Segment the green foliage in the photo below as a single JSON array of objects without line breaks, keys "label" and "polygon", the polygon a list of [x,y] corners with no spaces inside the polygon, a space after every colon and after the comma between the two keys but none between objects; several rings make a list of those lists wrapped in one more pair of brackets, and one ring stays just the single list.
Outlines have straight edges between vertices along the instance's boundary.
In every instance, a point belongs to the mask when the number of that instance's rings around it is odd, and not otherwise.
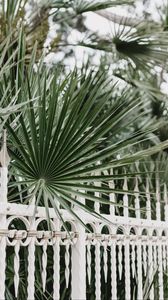
[{"label": "green foliage", "polygon": [[[27,46],[26,37],[21,29],[18,37],[11,43],[12,33],[1,45],[1,93],[4,107],[2,111],[7,113],[12,98],[16,108],[8,119],[6,126],[8,130],[9,138],[8,144],[12,162],[11,166],[10,199],[14,200],[19,199],[27,202],[36,194],[37,203],[43,203],[46,207],[53,206],[59,214],[57,207],[58,202],[63,207],[67,209],[77,218],[71,207],[74,204],[91,213],[96,214],[91,208],[80,203],[79,199],[85,191],[87,199],[93,202],[97,201],[108,204],[105,197],[101,199],[91,194],[96,191],[109,194],[112,190],[108,187],[94,187],[94,181],[102,181],[107,184],[112,177],[104,176],[103,171],[112,167],[125,166],[167,147],[167,142],[156,145],[148,149],[148,143],[141,142],[149,139],[151,133],[165,124],[159,121],[155,124],[151,121],[148,126],[141,128],[140,124],[136,131],[134,125],[138,119],[146,118],[148,114],[148,102],[144,103],[143,97],[140,99],[136,89],[132,88],[131,92],[127,89],[121,90],[118,97],[116,93],[117,86],[106,72],[84,69],[80,71],[75,70],[63,77],[59,69],[55,70],[48,70],[44,65],[42,57],[34,71],[37,53],[37,47],[35,46],[29,61],[27,59]],[[140,151],[135,152],[135,145],[140,145]],[[15,110],[22,108],[22,112],[18,115]],[[97,171],[101,172],[99,177],[94,175]],[[118,153],[122,155],[120,159],[116,158]],[[120,189],[116,189],[114,192],[121,193]],[[8,15],[14,14],[13,9]],[[26,108],[21,107],[27,102]]]},{"label": "green foliage", "polygon": [[[166,100],[160,91],[158,81],[159,75],[153,70],[154,66],[163,66],[167,71],[167,32],[159,30],[155,32],[140,26],[127,30],[120,27],[114,38],[103,38],[90,34],[88,40],[81,41],[80,45],[103,51],[105,55],[113,54],[110,64],[117,63],[117,76],[125,81],[124,88],[120,85],[121,81],[116,82],[116,77],[110,75],[110,68],[106,69],[104,65],[99,68],[90,68],[89,64],[80,70],[75,69],[68,74],[60,67],[48,69],[44,62],[44,58],[39,55],[39,49],[34,41],[38,38],[38,29],[35,35],[31,34],[36,27],[23,24],[19,27],[20,16],[24,17],[24,4],[20,11],[22,1],[11,1],[7,0],[7,10],[3,9],[1,15],[3,29],[0,38],[0,116],[1,120],[0,129],[7,128],[8,134],[8,150],[12,159],[10,168],[9,197],[10,201],[29,203],[35,195],[37,204],[45,205],[47,214],[49,205],[54,207],[59,217],[63,221],[59,211],[59,207],[64,208],[68,211],[85,226],[74,211],[72,207],[77,206],[95,216],[100,217],[94,210],[92,204],[98,202],[104,205],[109,205],[108,195],[112,192],[119,196],[123,193],[121,184],[124,176],[149,175],[151,189],[155,187],[154,175],[158,172],[161,177],[165,170],[164,165],[167,160],[167,150],[168,144],[165,133],[167,126]],[[58,8],[73,8],[73,18],[87,11],[94,11],[115,5],[133,1],[109,1],[101,2],[77,1],[69,2],[57,1]],[[44,296],[40,287],[41,274],[40,258],[37,262],[36,276],[37,280],[36,295],[37,299],[50,298],[49,294]],[[20,297],[24,299],[26,292],[26,284],[24,276],[25,262],[21,261],[21,280]],[[8,281],[7,299],[12,299],[13,278],[12,269],[8,268]],[[56,4],[56,2],[46,2],[42,9],[44,18],[48,17],[48,9]],[[112,167],[118,170],[118,174],[110,175],[104,175],[104,170],[108,170]],[[118,66],[120,58],[128,63],[123,73]],[[111,179],[120,181],[113,191],[108,184]],[[141,187],[142,204],[143,204],[144,178],[142,178]],[[137,171],[134,162],[144,160]],[[85,205],[78,200],[84,195],[87,201]],[[165,173],[161,180],[161,188],[163,188],[163,183],[167,177]],[[12,265],[12,253],[8,258],[9,266]],[[94,182],[101,182],[103,186],[95,187]],[[95,196],[95,192],[101,192],[102,198]],[[159,158],[157,154],[160,150],[165,150]],[[43,38],[41,38],[40,49],[42,51]],[[161,161],[157,170],[156,160]],[[38,23],[41,27],[43,22],[43,18]],[[150,162],[146,163],[145,158],[150,158]],[[133,195],[133,187],[128,194]],[[117,198],[118,204],[120,207],[120,197]],[[24,259],[26,253],[20,253]],[[68,230],[65,223],[64,227]],[[50,268],[52,264],[50,259]],[[50,284],[51,277],[48,280]]]},{"label": "green foliage", "polygon": [[[15,46],[15,41],[11,42],[11,36],[9,35],[3,42],[0,46],[0,121],[0,136],[4,125],[8,118],[11,114],[19,112],[27,103],[27,101],[25,100],[19,103],[18,100],[19,95],[20,91],[20,87],[18,86],[17,88],[17,84],[14,77],[14,69],[16,68],[17,64],[20,65],[22,64],[16,61],[19,56],[19,47]],[[15,85],[16,82],[16,87]]]},{"label": "green foliage", "polygon": [[[157,129],[160,124],[150,127],[144,130],[140,128],[137,132],[130,132],[125,138],[122,133],[139,116],[146,115],[144,101],[127,92],[123,92],[123,97],[116,97],[107,110],[103,110],[105,106],[112,97],[116,87],[106,75],[100,71],[96,72],[82,73],[75,70],[63,78],[58,70],[47,70],[43,65],[42,59],[35,73],[33,67],[35,60],[35,51],[33,52],[30,65],[25,65],[24,58],[14,67],[15,77],[13,89],[18,94],[17,100],[20,104],[25,98],[29,103],[18,117],[12,116],[6,124],[9,135],[9,152],[12,159],[11,171],[15,179],[11,184],[18,187],[18,197],[22,189],[28,202],[27,195],[31,189],[32,196],[36,195],[37,203],[41,202],[47,207],[51,205],[57,210],[57,203],[68,210],[77,218],[76,214],[72,210],[70,204],[74,204],[91,213],[96,214],[91,208],[80,203],[78,199],[85,191],[87,199],[93,202],[97,201],[108,204],[108,200],[91,195],[88,193],[98,191],[107,194],[112,191],[107,187],[94,187],[94,181],[103,181],[107,182],[112,178],[102,175],[97,178],[93,174],[97,171],[102,171],[114,167],[127,165],[167,147],[167,141],[151,148],[134,153],[134,146],[142,141],[147,134]],[[24,57],[25,49],[24,38],[21,34],[18,42],[19,52]],[[121,153],[121,159],[116,158],[117,153]],[[113,143],[108,139],[113,135]],[[17,196],[13,194],[13,201]],[[120,141],[116,138],[121,135]],[[117,188],[116,192],[120,192]]]},{"label": "green foliage", "polygon": [[146,32],[143,25],[140,29],[139,24],[133,29],[131,28],[126,30],[124,27],[120,28],[113,38],[113,42],[116,46],[116,50],[121,54],[123,58],[127,59],[128,58],[135,64],[137,68],[142,68],[143,70],[146,68],[150,69],[157,65],[161,66],[165,63],[167,63],[168,56],[167,51],[167,33],[161,30],[157,31],[151,30]]}]

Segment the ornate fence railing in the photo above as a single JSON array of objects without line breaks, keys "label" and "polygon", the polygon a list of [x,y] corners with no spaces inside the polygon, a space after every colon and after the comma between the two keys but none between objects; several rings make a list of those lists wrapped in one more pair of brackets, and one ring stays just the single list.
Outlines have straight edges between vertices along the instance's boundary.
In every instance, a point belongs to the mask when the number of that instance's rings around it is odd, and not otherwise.
[{"label": "ornate fence railing", "polygon": [[[51,231],[46,227],[47,220],[45,207],[36,207],[32,204],[28,205],[8,203],[7,198],[7,167],[0,167],[0,299],[4,300],[8,288],[7,271],[9,262],[11,271],[10,280],[10,289],[17,299],[22,283],[22,278],[26,276],[26,294],[28,300],[38,299],[38,291],[36,270],[38,258],[40,269],[40,278],[38,282],[46,298],[55,300],[62,299],[82,300],[87,299],[110,299],[114,300],[119,299],[167,299],[165,288],[168,271],[168,209],[166,184],[160,197],[159,190],[159,184],[156,184],[155,214],[152,213],[148,179],[146,183],[143,210],[139,196],[138,178],[135,179],[134,198],[133,216],[131,216],[129,208],[130,197],[127,192],[128,188],[127,177],[123,182],[123,194],[119,203],[123,209],[119,213],[113,205],[109,206],[107,212],[101,215],[110,221],[107,223],[75,207],[74,208],[78,215],[90,228],[90,232],[86,232],[85,228],[66,211],[61,209],[62,218],[69,224],[69,233],[65,231],[53,208],[49,208]],[[21,269],[23,248],[27,251],[24,257],[26,269],[24,275]],[[95,204],[95,211],[101,212],[100,204]],[[115,195],[111,193],[109,201],[115,202]],[[109,187],[114,188],[115,183],[111,181]],[[35,252],[40,249],[38,257]],[[97,197],[102,195],[96,193]],[[11,257],[9,261],[9,252]]]}]

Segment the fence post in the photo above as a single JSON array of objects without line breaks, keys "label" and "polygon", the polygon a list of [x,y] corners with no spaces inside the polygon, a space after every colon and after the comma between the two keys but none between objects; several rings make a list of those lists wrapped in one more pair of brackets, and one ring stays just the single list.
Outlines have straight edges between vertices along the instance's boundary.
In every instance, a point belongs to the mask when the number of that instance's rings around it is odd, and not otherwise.
[{"label": "fence post", "polygon": [[[1,300],[5,300],[5,280],[6,260],[6,228],[6,215],[1,215],[0,213],[0,229],[1,233],[0,238],[0,298]],[[7,204],[7,193],[8,173],[8,167],[7,169],[10,160],[7,152],[6,143],[6,132],[4,132],[3,143],[3,145],[0,152],[0,202],[5,204],[6,202]]]},{"label": "fence post", "polygon": [[[55,240],[55,242],[53,246],[53,300],[59,300],[60,298],[60,239],[61,239],[58,235]],[[60,221],[58,219],[54,219],[55,229],[57,231],[61,230],[60,229]]]},{"label": "fence post", "polygon": [[[28,271],[27,286],[27,290],[28,300],[34,300],[35,294],[35,239],[36,239],[35,235],[32,235],[30,239],[30,242],[28,246]],[[30,229],[29,227],[30,232],[32,232],[36,230],[35,225],[35,219],[34,217],[30,217],[29,219],[30,225]]]},{"label": "fence post", "polygon": [[78,235],[77,242],[72,247],[72,300],[85,300],[86,298],[86,259],[85,240],[85,229],[80,223],[76,223],[76,229],[78,233]]}]

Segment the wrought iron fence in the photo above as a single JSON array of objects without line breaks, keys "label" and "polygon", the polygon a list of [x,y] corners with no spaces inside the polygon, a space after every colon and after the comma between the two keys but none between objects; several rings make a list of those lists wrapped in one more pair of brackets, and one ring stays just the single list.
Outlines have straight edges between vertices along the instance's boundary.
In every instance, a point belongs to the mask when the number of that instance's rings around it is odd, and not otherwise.
[{"label": "wrought iron fence", "polygon": [[[159,194],[159,182],[156,186],[156,197],[155,214],[152,213],[148,178],[146,182],[143,209],[141,205],[138,182],[138,176],[134,181],[134,196],[128,196],[128,180],[126,176],[122,185],[123,193],[118,203],[123,211],[119,211],[111,204],[103,215],[110,223],[101,220],[75,207],[73,208],[84,223],[89,224],[90,232],[86,232],[85,228],[64,209],[60,209],[64,220],[69,224],[69,233],[65,231],[53,208],[48,208],[51,222],[51,231],[46,225],[46,211],[44,207],[37,207],[33,204],[26,205],[7,202],[7,167],[3,165],[0,169],[0,299],[5,299],[5,294],[8,287],[7,272],[9,262],[11,270],[10,288],[17,299],[19,288],[22,283],[21,279],[23,276],[26,283],[28,300],[36,299],[38,293],[37,280],[44,294],[52,295],[47,299],[66,299],[79,300],[90,299],[108,299],[117,300],[122,293],[122,299],[166,299],[167,296],[164,285],[168,272],[168,217],[167,188],[164,184],[164,193]],[[22,253],[23,249],[27,251],[25,271],[21,272],[21,267],[23,263]],[[40,275],[40,281],[35,274],[38,267],[36,249],[40,249],[38,256]],[[136,203],[133,208],[134,215],[130,216],[129,201]],[[112,192],[108,200],[112,202],[117,201],[116,197]],[[101,207],[96,202],[95,210],[101,213]],[[111,180],[110,187],[114,188],[115,182]],[[85,202],[85,194],[81,200]],[[102,196],[96,192],[96,196]]]}]

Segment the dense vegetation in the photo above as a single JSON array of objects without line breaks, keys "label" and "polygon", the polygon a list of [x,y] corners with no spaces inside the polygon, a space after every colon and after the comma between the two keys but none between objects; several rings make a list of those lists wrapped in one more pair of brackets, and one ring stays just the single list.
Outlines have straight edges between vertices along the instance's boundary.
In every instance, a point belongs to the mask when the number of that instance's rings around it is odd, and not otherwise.
[{"label": "dense vegetation", "polygon": [[[84,13],[91,11],[107,15],[105,8],[132,3],[132,1],[99,1],[50,1],[38,6],[38,12],[31,15],[25,20],[25,6],[29,1],[18,1],[2,0],[0,15],[0,83],[0,135],[7,128],[7,138],[8,152],[11,158],[9,170],[9,201],[30,203],[35,196],[37,205],[45,205],[47,213],[48,206],[54,207],[60,219],[59,204],[79,219],[72,208],[73,204],[97,216],[92,203],[98,201],[104,204],[109,204],[106,195],[112,192],[107,183],[117,175],[104,175],[103,171],[112,167],[118,172],[121,179],[127,174],[133,179],[136,173],[147,174],[150,178],[151,189],[155,184],[154,176],[160,172],[161,182],[166,179],[163,161],[167,160],[167,123],[167,95],[160,90],[167,71],[168,43],[167,24],[165,22],[156,23],[151,20],[144,20],[138,23],[136,19],[130,24],[123,17],[116,19],[119,26],[113,37],[101,37],[97,34],[88,31],[84,24]],[[45,55],[43,47],[49,29],[48,16],[52,7],[53,21],[58,23],[60,27],[60,32],[52,42],[50,51],[64,50],[64,45],[68,43],[67,38],[71,28],[76,28],[85,32],[87,39],[83,38],[77,45],[92,49],[101,52],[100,64],[92,66],[92,57],[88,56],[87,62],[80,68],[75,67],[69,72],[63,62],[49,68],[45,63]],[[7,299],[13,299],[10,277],[10,270],[8,270],[9,286]],[[20,290],[20,300],[25,297],[25,281],[23,276],[23,284]],[[85,191],[88,203],[84,206],[79,200]],[[37,291],[37,299],[46,299],[42,292]],[[74,52],[65,50],[65,57],[71,57]],[[139,160],[143,160],[138,169],[134,163]],[[94,195],[94,191],[102,193],[101,199]],[[103,186],[97,187],[93,186],[95,182],[101,182]],[[37,278],[41,278],[38,269],[37,267]],[[113,191],[118,193],[119,187]],[[163,153],[156,154],[163,149]]]}]

